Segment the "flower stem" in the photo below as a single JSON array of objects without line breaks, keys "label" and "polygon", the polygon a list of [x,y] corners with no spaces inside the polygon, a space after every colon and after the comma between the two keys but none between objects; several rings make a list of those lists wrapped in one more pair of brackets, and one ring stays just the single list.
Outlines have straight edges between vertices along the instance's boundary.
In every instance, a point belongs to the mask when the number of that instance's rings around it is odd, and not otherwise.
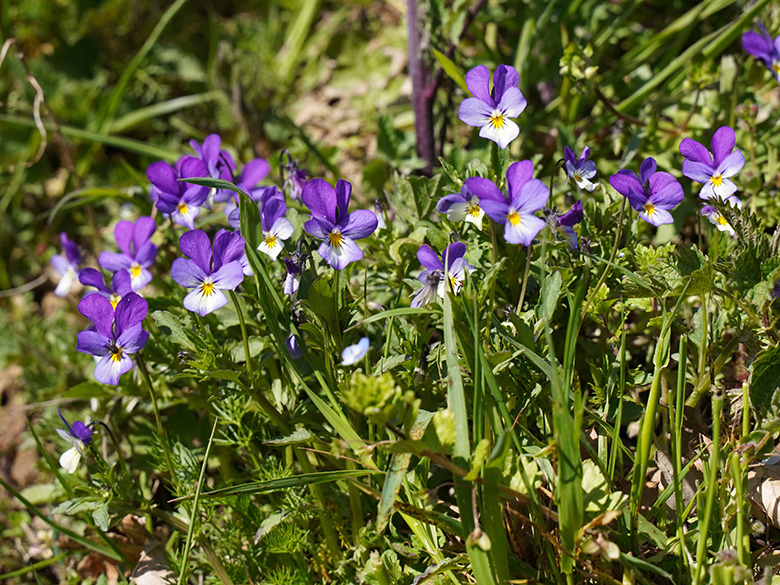
[{"label": "flower stem", "polygon": [[174,469],[171,458],[166,434],[162,425],[156,396],[154,388],[144,360],[140,352],[136,356],[140,370],[149,390],[153,406],[158,433],[162,446],[167,467],[171,477],[171,482],[175,481]]},{"label": "flower stem", "polygon": [[530,269],[531,259],[531,252],[529,247],[525,247],[525,265],[523,277],[521,290],[516,310],[516,314],[519,316],[522,311],[522,306],[524,301]]},{"label": "flower stem", "polygon": [[239,304],[237,296],[233,290],[230,290],[229,293],[236,310],[238,317],[241,331],[245,353],[246,370],[250,386],[251,385],[254,371],[249,349],[249,345],[244,316]]}]

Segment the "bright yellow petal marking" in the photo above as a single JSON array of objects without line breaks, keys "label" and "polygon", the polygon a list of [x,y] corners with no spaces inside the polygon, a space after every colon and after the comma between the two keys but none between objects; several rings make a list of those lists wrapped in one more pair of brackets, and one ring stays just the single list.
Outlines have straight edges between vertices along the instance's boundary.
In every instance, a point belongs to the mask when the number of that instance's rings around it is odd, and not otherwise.
[{"label": "bright yellow petal marking", "polygon": [[579,183],[582,179],[581,176],[582,175],[578,172],[573,175],[574,180]]},{"label": "bright yellow petal marking", "polygon": [[331,246],[336,248],[340,248],[343,240],[343,236],[340,232],[334,231],[329,234],[329,241]]},{"label": "bright yellow petal marking", "polygon": [[505,124],[505,118],[503,113],[497,111],[492,113],[490,118],[490,122],[493,127],[497,129],[502,129]]},{"label": "bright yellow petal marking", "polygon": [[723,215],[718,215],[716,218],[717,225],[718,224],[722,226],[726,226],[728,225],[728,221],[726,219]]},{"label": "bright yellow petal marking", "polygon": [[186,203],[182,202],[177,205],[178,212],[184,215],[187,213],[188,209],[188,205]]},{"label": "bright yellow petal marking", "polygon": [[142,269],[142,267],[137,263],[133,263],[130,268],[130,272],[131,276],[133,279],[137,278],[141,275]]},{"label": "bright yellow petal marking", "polygon": [[115,293],[113,293],[109,300],[113,308],[115,309],[122,297],[119,295]]},{"label": "bright yellow petal marking", "polygon": [[521,219],[517,211],[513,210],[507,215],[507,219],[512,226],[516,226],[520,224],[521,224]]},{"label": "bright yellow petal marking", "polygon": [[772,65],[772,71],[776,74],[780,74],[780,61],[774,61]]},{"label": "bright yellow petal marking", "polygon": [[650,203],[646,203],[644,206],[644,210],[645,212],[648,216],[652,216],[655,212],[655,207],[654,205]]},{"label": "bright yellow petal marking", "polygon": [[111,360],[115,362],[120,362],[122,357],[122,348],[120,347],[113,347],[111,350],[112,354],[111,356]]},{"label": "bright yellow petal marking", "polygon": [[719,187],[723,184],[724,180],[723,176],[720,174],[716,174],[711,176],[711,182],[714,187]]},{"label": "bright yellow petal marking", "polygon": [[277,240],[277,237],[271,234],[269,234],[264,237],[264,242],[269,248],[273,248],[276,244]]},{"label": "bright yellow petal marking", "polygon": [[209,280],[205,280],[200,286],[203,296],[210,296],[214,291],[215,287],[214,283]]},{"label": "bright yellow petal marking", "polygon": [[474,218],[479,218],[481,211],[481,209],[478,203],[473,202],[469,202],[467,209],[467,214]]}]

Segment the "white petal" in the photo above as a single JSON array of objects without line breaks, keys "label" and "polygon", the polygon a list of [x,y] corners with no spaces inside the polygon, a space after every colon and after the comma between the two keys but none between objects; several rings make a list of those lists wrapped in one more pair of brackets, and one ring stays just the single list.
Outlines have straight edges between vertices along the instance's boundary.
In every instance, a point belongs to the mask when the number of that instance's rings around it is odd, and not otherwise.
[{"label": "white petal", "polygon": [[270,233],[278,238],[282,240],[286,240],[292,235],[293,231],[293,227],[291,223],[285,218],[283,217],[276,220],[271,228]]},{"label": "white petal", "polygon": [[185,308],[202,316],[204,316],[226,305],[228,301],[227,298],[221,290],[215,288],[209,295],[204,295],[200,287],[191,291],[185,298],[183,303]]},{"label": "white petal", "polygon": [[458,222],[462,221],[466,218],[468,206],[467,202],[453,203],[446,211],[446,215],[449,220],[454,222]]},{"label": "white petal", "polygon": [[81,459],[81,455],[75,446],[63,453],[59,460],[60,465],[70,474],[75,472]]},{"label": "white petal", "polygon": [[67,296],[72,286],[75,279],[75,272],[73,268],[69,268],[69,269],[62,277],[56,287],[54,293],[56,296],[63,297]]},{"label": "white petal", "polygon": [[492,140],[498,144],[499,148],[504,149],[513,140],[519,135],[519,127],[512,120],[504,119],[503,127],[499,128],[494,127],[491,121],[481,128],[478,136]]},{"label": "white petal", "polygon": [[261,242],[257,249],[262,252],[269,256],[274,262],[278,256],[283,249],[283,246],[279,238],[275,238],[273,246],[268,245],[265,240],[261,241]]}]

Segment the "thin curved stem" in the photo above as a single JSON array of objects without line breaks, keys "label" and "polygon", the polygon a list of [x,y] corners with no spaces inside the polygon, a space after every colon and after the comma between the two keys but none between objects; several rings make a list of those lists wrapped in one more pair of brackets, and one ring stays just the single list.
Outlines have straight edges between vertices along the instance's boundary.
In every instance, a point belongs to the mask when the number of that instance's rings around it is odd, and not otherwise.
[{"label": "thin curved stem", "polygon": [[140,370],[149,390],[153,406],[158,433],[162,446],[166,462],[167,468],[171,476],[171,481],[175,483],[175,475],[167,439],[167,435],[162,425],[155,391],[144,360],[140,352],[136,356]]},{"label": "thin curved stem", "polygon": [[237,314],[241,331],[245,353],[246,370],[250,385],[251,385],[254,371],[249,349],[248,338],[244,316],[239,304],[237,296],[233,290],[230,290],[229,293]]}]

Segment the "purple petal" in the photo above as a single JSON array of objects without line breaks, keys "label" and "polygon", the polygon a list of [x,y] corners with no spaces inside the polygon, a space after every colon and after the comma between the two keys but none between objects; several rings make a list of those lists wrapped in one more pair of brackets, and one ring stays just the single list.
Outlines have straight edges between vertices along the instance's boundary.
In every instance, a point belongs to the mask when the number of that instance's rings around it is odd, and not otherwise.
[{"label": "purple petal", "polygon": [[352,189],[352,185],[345,180],[339,179],[336,186],[336,199],[337,203],[336,224],[343,224],[344,220],[348,215],[348,208]]},{"label": "purple petal", "polygon": [[490,74],[488,68],[483,65],[478,65],[470,70],[465,77],[467,88],[474,97],[476,99],[487,104],[491,109],[495,104],[491,95],[489,86],[490,80]]},{"label": "purple petal", "polygon": [[534,167],[532,161],[528,160],[523,160],[512,164],[506,171],[506,178],[508,186],[509,198],[511,200],[515,199],[524,185],[533,178]]},{"label": "purple petal", "polygon": [[533,240],[536,236],[546,224],[544,220],[531,214],[527,215],[521,215],[519,223],[513,225],[508,220],[505,224],[504,233],[504,237],[507,242],[526,246],[530,246]]},{"label": "purple petal", "polygon": [[97,365],[95,371],[95,376],[96,380],[102,383],[113,385],[117,385],[121,375],[132,369],[133,365],[132,360],[124,354],[119,361],[115,361],[111,355],[107,355],[100,360]]},{"label": "purple petal", "polygon": [[530,214],[542,208],[546,205],[549,198],[549,189],[540,179],[533,179],[524,184],[517,196],[512,200],[511,205],[516,207],[520,215]]},{"label": "purple petal", "polygon": [[735,133],[733,129],[724,125],[716,131],[712,139],[712,150],[714,158],[714,166],[718,167],[723,161],[732,151],[735,145]]},{"label": "purple petal", "polygon": [[85,444],[87,444],[91,441],[92,437],[92,433],[90,429],[82,422],[78,420],[74,422],[70,433]]},{"label": "purple petal", "polygon": [[745,51],[760,59],[767,65],[771,63],[772,51],[773,48],[771,42],[768,42],[766,37],[754,31],[750,31],[743,34],[742,39],[742,45]]},{"label": "purple petal", "polygon": [[302,192],[301,199],[315,217],[326,219],[332,223],[336,223],[337,203],[337,199],[336,190],[328,183],[321,179],[312,179],[307,183]]},{"label": "purple petal", "polygon": [[201,230],[192,230],[183,234],[180,239],[180,248],[182,252],[188,256],[207,274],[211,272],[212,249],[211,242],[205,232]]},{"label": "purple petal", "polygon": [[[579,163],[581,164],[585,162],[586,160],[590,155],[590,148],[587,146],[585,146],[579,158]],[[595,164],[594,162],[594,166],[595,168]]]},{"label": "purple petal", "polygon": [[[102,356],[110,354],[110,347],[111,339],[96,331],[89,330],[79,332],[77,339],[77,351],[97,356]],[[99,295],[90,295],[100,298],[105,298]]]},{"label": "purple petal", "polygon": [[651,194],[646,201],[661,209],[670,210],[677,206],[684,198],[684,192],[682,187],[677,180],[669,174],[664,172],[659,172],[652,176],[650,180],[650,190]]},{"label": "purple petal", "polygon": [[447,213],[448,209],[454,204],[459,203],[466,203],[468,200],[464,195],[460,194],[451,194],[443,197],[439,201],[436,208],[439,213]]},{"label": "purple petal", "polygon": [[148,267],[153,264],[159,248],[149,241],[147,243],[136,249],[135,259],[142,267]]},{"label": "purple petal", "polygon": [[514,67],[501,64],[498,67],[494,73],[493,80],[494,89],[493,93],[495,101],[500,102],[507,91],[513,88],[518,88],[519,84],[519,74]]},{"label": "purple petal", "polygon": [[568,146],[564,146],[564,159],[567,163],[571,163],[574,168],[578,168],[578,161],[574,153]]},{"label": "purple petal", "polygon": [[686,138],[679,144],[679,150],[685,159],[696,162],[712,166],[712,158],[707,148],[700,143],[690,138]]},{"label": "purple petal", "polygon": [[146,317],[148,310],[148,302],[136,293],[130,293],[122,297],[114,311],[115,315],[115,335],[118,337],[127,329],[141,323]]},{"label": "purple petal", "polygon": [[139,323],[127,329],[117,338],[116,345],[121,348],[125,354],[131,354],[136,353],[142,349],[146,344],[149,338],[149,333],[142,329],[142,324]]},{"label": "purple petal", "polygon": [[256,158],[246,164],[243,169],[239,181],[245,183],[248,187],[252,188],[254,187],[267,176],[270,171],[270,164],[264,159],[260,158]]},{"label": "purple petal", "polygon": [[490,116],[493,110],[489,104],[477,98],[466,98],[461,104],[458,111],[458,118],[467,125],[475,127],[481,127],[490,122]]},{"label": "purple petal", "polygon": [[113,292],[121,296],[125,295],[132,292],[131,283],[131,277],[128,271],[123,270],[115,273],[113,277],[112,284]]},{"label": "purple petal", "polygon": [[564,226],[573,226],[581,222],[583,218],[583,208],[581,200],[578,200],[575,204],[569,211],[558,218],[559,223]]},{"label": "purple petal", "polygon": [[729,155],[718,165],[717,172],[726,177],[731,177],[738,173],[743,168],[745,161],[743,154],[738,150]]},{"label": "purple petal", "polygon": [[205,139],[202,146],[202,154],[201,158],[205,161],[215,163],[219,159],[221,147],[221,137],[216,134],[210,134]]},{"label": "purple petal", "polygon": [[102,292],[109,293],[111,292],[105,284],[103,276],[99,271],[93,268],[84,268],[79,275],[79,280],[83,285],[95,287]]},{"label": "purple petal", "polygon": [[464,184],[467,189],[479,198],[481,203],[488,201],[504,202],[506,201],[503,195],[496,185],[491,181],[487,179],[479,177],[467,178]]},{"label": "purple petal", "polygon": [[638,211],[642,210],[647,201],[647,198],[643,190],[638,190],[631,187],[629,191],[625,196],[633,208]]},{"label": "purple petal", "polygon": [[62,255],[55,255],[50,259],[50,263],[54,269],[59,275],[63,275],[67,273],[72,267],[71,263]]},{"label": "purple petal", "polygon": [[285,215],[287,211],[287,207],[283,198],[279,197],[272,197],[264,202],[262,206],[261,219],[262,227],[263,231],[269,231],[271,227],[277,220]]},{"label": "purple petal", "polygon": [[233,290],[243,282],[245,276],[243,271],[243,267],[239,261],[235,260],[227,263],[218,269],[211,277],[216,289],[227,290]]},{"label": "purple petal", "polygon": [[347,225],[343,225],[342,230],[343,235],[351,239],[356,240],[365,238],[373,234],[377,227],[378,221],[375,214],[369,210],[358,210],[348,215]]},{"label": "purple petal", "polygon": [[466,251],[466,245],[461,242],[456,242],[449,245],[442,254],[442,265],[445,265],[445,260],[449,271],[451,272],[453,268],[453,263],[457,260],[462,259]]},{"label": "purple petal", "polygon": [[429,270],[444,270],[444,265],[435,252],[427,245],[422,245],[417,252],[417,257],[423,267]]},{"label": "purple petal", "polygon": [[644,186],[648,182],[650,178],[656,171],[657,167],[657,163],[652,157],[648,157],[641,163],[640,168],[640,183]]},{"label": "purple petal", "polygon": [[174,168],[166,162],[160,161],[150,165],[147,170],[147,176],[150,182],[158,189],[167,193],[178,194],[180,189],[180,185],[177,180],[177,174]]},{"label": "purple petal", "polygon": [[630,171],[624,171],[622,170],[610,177],[609,182],[613,188],[624,196],[628,196],[631,190],[642,192],[643,190],[642,185],[634,173]]},{"label": "purple petal", "polygon": [[77,244],[70,240],[64,232],[60,234],[61,243],[66,257],[71,264],[78,265],[81,260],[81,253]]},{"label": "purple petal", "polygon": [[109,300],[100,295],[91,295],[82,299],[78,306],[79,312],[93,323],[99,333],[108,338],[112,338],[112,327],[114,319],[114,309]]},{"label": "purple petal", "polygon": [[339,246],[331,246],[329,240],[324,240],[317,250],[320,255],[331,267],[337,270],[343,269],[352,262],[361,260],[363,257],[363,252],[354,241],[347,237],[343,237]]},{"label": "purple petal", "polygon": [[124,220],[117,223],[114,230],[115,240],[120,250],[125,254],[132,258],[132,252],[130,247],[132,240],[135,226],[130,220]]},{"label": "purple petal", "polygon": [[326,239],[336,226],[334,224],[326,219],[322,219],[317,217],[314,217],[306,222],[304,226],[307,233],[319,239]]},{"label": "purple petal", "polygon": [[503,95],[497,107],[497,109],[501,110],[507,118],[515,118],[521,114],[526,107],[527,103],[526,99],[518,87],[509,88]]},{"label": "purple petal", "polygon": [[708,183],[714,172],[713,168],[708,164],[687,159],[683,161],[682,172],[684,176],[700,183]]},{"label": "purple petal", "polygon": [[214,255],[213,270],[215,271],[225,264],[241,259],[245,253],[245,239],[237,232],[231,232],[223,229],[215,235],[213,257]]},{"label": "purple petal", "polygon": [[480,205],[485,214],[497,223],[502,224],[506,222],[507,212],[508,214],[509,206],[505,201],[481,200]]},{"label": "purple petal", "polygon": [[171,272],[171,276],[176,283],[187,288],[195,288],[200,286],[207,277],[206,273],[196,264],[190,260],[185,258],[178,258],[173,261]]}]

